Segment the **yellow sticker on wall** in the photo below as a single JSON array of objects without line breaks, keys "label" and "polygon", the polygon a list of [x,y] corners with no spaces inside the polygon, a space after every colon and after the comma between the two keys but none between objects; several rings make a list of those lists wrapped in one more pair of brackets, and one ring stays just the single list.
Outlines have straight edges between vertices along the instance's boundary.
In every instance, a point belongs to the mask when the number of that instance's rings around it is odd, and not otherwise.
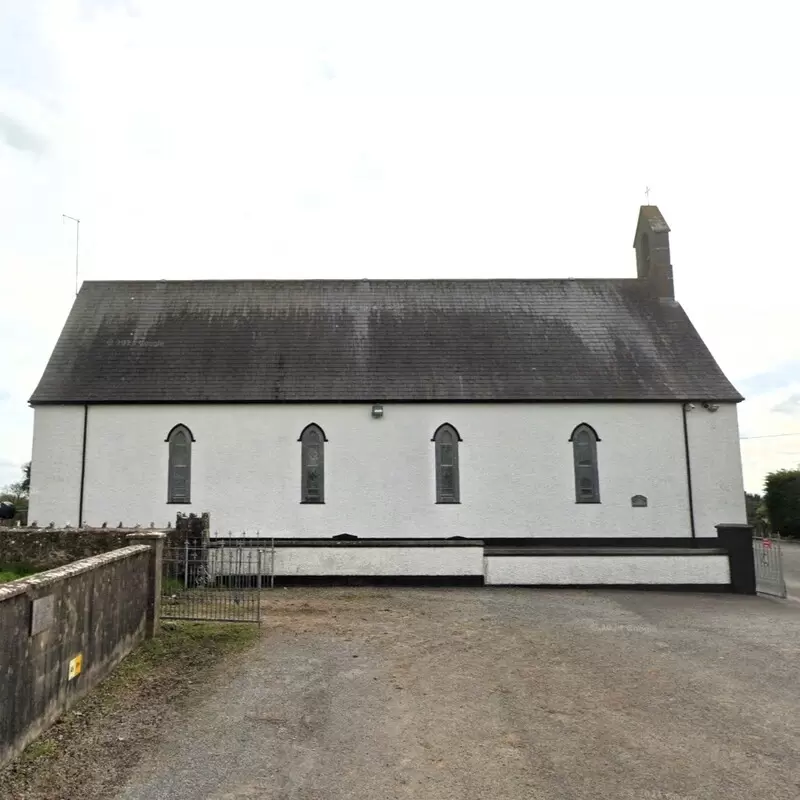
[{"label": "yellow sticker on wall", "polygon": [[82,670],[82,654],[79,654],[72,659],[71,659],[69,663],[69,667],[68,680],[71,680],[79,676]]}]

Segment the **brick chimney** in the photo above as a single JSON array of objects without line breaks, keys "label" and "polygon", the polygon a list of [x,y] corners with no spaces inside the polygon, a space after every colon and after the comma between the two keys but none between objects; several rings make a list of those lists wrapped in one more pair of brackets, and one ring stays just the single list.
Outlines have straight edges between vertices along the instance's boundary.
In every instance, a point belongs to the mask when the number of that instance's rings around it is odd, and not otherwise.
[{"label": "brick chimney", "polygon": [[640,280],[647,281],[656,297],[664,299],[674,299],[673,274],[670,258],[669,235],[670,229],[657,206],[645,205],[640,208],[634,244],[637,262],[637,275]]}]

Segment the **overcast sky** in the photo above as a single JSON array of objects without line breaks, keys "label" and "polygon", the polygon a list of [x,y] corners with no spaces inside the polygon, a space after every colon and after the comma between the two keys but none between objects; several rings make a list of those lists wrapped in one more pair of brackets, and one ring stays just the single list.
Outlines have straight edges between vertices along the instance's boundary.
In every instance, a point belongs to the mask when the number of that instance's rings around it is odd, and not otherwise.
[{"label": "overcast sky", "polygon": [[[800,432],[800,253],[795,243],[800,216],[799,17],[791,2],[549,2],[488,0],[214,2],[164,0],[0,0],[0,347],[0,485],[16,478],[31,449],[32,413],[27,404],[74,298],[74,223],[62,223],[62,212],[81,218],[80,278],[367,277],[634,277],[633,233],[646,186],[670,225],[676,294],[723,368],[748,401],[739,407],[742,437]],[[800,435],[742,441],[746,488],[758,491],[766,471],[800,463]]]}]

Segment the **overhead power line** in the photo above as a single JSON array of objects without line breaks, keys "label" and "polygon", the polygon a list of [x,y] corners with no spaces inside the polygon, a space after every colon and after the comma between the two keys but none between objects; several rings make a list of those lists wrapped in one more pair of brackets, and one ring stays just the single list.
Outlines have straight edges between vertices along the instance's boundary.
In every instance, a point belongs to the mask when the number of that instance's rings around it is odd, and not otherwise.
[{"label": "overhead power line", "polygon": [[788,432],[790,433],[785,433],[762,435],[750,436],[738,437],[742,440],[754,439],[773,438],[795,436],[800,436],[800,432]]}]

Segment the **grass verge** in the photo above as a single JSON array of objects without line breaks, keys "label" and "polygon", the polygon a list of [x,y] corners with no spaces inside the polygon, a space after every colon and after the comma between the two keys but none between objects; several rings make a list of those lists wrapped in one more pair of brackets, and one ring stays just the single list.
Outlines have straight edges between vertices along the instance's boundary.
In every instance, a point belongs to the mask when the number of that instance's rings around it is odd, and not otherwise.
[{"label": "grass verge", "polygon": [[107,679],[97,686],[0,773],[1,796],[10,800],[65,800],[80,797],[104,798],[119,790],[127,775],[147,750],[156,744],[164,727],[177,722],[181,709],[214,681],[217,670],[227,658],[250,647],[260,634],[255,625],[199,623],[165,623],[159,636],[144,643],[126,658]]},{"label": "grass verge", "polygon": [[34,569],[25,565],[17,564],[0,564],[0,583],[9,582],[35,573],[37,570]]}]

